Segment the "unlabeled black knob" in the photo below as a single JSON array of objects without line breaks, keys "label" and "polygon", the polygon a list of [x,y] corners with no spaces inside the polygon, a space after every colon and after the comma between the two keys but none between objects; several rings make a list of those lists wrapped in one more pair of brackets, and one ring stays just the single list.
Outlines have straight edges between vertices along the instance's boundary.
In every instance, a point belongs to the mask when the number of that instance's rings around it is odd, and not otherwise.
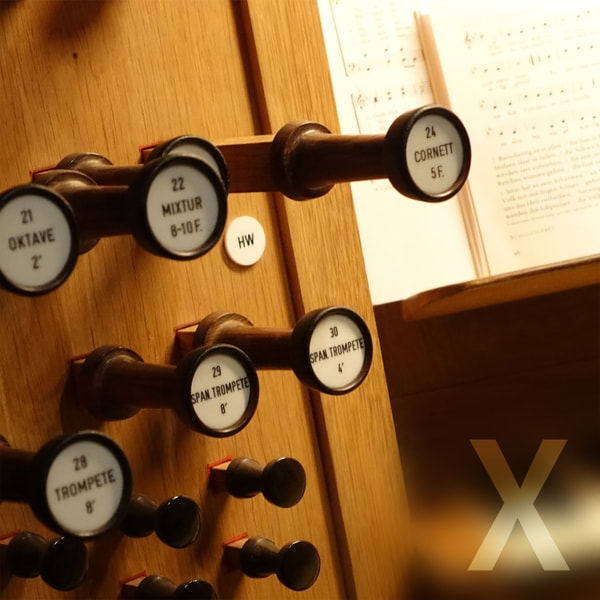
[{"label": "unlabeled black knob", "polygon": [[262,492],[266,500],[280,507],[286,508],[296,505],[304,495],[306,484],[306,474],[300,462],[293,458],[287,457],[277,458],[267,463],[264,467],[254,459],[246,457],[238,457],[230,461],[211,467],[211,476],[217,487],[226,489],[233,496],[239,498],[251,498]]},{"label": "unlabeled black knob", "polygon": [[356,388],[367,376],[372,361],[373,349],[372,339],[367,324],[357,313],[346,307],[332,306],[311,311],[300,318],[292,330],[255,327],[245,316],[234,313],[218,312],[210,314],[195,327],[186,327],[176,333],[183,352],[187,352],[191,348],[218,343],[232,344],[246,352],[256,369],[292,369],[302,383],[319,391],[335,395],[348,393]]},{"label": "unlabeled black knob", "polygon": [[122,450],[114,441],[103,434],[93,431],[83,431],[56,438],[48,442],[36,453],[0,445],[0,501],[9,501],[29,503],[37,518],[49,528],[61,534],[87,539],[100,535],[118,524],[122,518],[131,494],[132,477],[128,460]]},{"label": "unlabeled black knob", "polygon": [[131,595],[126,596],[138,600],[218,600],[216,592],[212,585],[205,581],[201,580],[189,580],[177,586],[170,580],[164,576],[156,575],[148,575],[141,580]]},{"label": "unlabeled black knob", "polygon": [[41,577],[45,583],[58,590],[65,591],[73,589],[81,584],[86,575],[88,568],[88,554],[86,546],[81,541],[66,537],[60,537],[48,541],[40,535],[31,532],[25,531],[13,536],[6,548],[6,556],[8,568],[11,573],[19,577],[28,578]]},{"label": "unlabeled black knob", "polygon": [[282,584],[293,590],[302,591],[312,586],[318,577],[320,570],[320,557],[316,548],[309,542],[300,540],[291,542],[279,549],[272,541],[262,537],[250,537],[225,546],[226,551],[231,565],[242,570],[247,576],[255,578],[263,578],[275,573]]},{"label": "unlabeled black knob", "polygon": [[234,435],[249,423],[257,407],[259,391],[258,377],[252,363],[243,351],[230,345],[217,344],[209,347],[199,348],[188,354],[175,366],[148,364],[133,350],[117,346],[102,346],[96,349],[83,360],[74,362],[73,366],[79,400],[93,415],[104,420],[118,420],[130,418],[143,408],[172,409],[187,426],[197,432],[216,437]]},{"label": "unlabeled black knob", "polygon": [[190,498],[183,496],[176,496],[169,498],[158,505],[145,495],[135,495],[130,501],[124,518],[120,525],[121,530],[130,537],[145,537],[154,532],[161,541],[167,545],[176,548],[184,548],[196,541],[202,526],[202,515],[198,504]]}]

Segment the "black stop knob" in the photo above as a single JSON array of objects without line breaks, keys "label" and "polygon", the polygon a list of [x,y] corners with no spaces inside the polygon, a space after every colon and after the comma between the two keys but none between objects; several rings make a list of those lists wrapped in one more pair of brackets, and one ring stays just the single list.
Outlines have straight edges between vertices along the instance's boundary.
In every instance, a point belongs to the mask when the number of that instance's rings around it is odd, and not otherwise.
[{"label": "black stop knob", "polygon": [[[224,474],[224,482],[226,490],[236,498],[250,498],[262,493],[266,500],[280,507],[286,508],[296,505],[303,497],[306,487],[306,474],[300,462],[290,457],[280,457],[272,460],[263,466],[253,459],[246,457],[237,457],[227,464]],[[217,471],[213,471],[218,480]]]},{"label": "black stop knob", "polygon": [[73,538],[63,537],[48,540],[37,534],[26,531],[16,534],[8,543],[6,553],[8,568],[11,573],[19,577],[28,578],[41,577],[45,583],[55,589],[63,591],[71,590],[81,584],[87,573],[89,563],[87,549],[83,542]]},{"label": "black stop knob", "polygon": [[130,501],[124,518],[120,526],[122,532],[131,537],[146,537],[155,532],[158,538],[167,545],[176,548],[184,548],[190,545],[198,538],[202,525],[202,515],[198,504],[190,498],[183,496],[176,496],[169,498],[158,505],[145,495],[137,495]]},{"label": "black stop knob", "polygon": [[250,577],[257,578],[263,578],[275,573],[281,583],[292,590],[299,591],[306,590],[314,584],[320,572],[320,556],[314,545],[307,541],[299,540],[291,542],[279,549],[272,541],[262,537],[250,537],[241,546],[233,545],[229,547],[233,564],[241,569],[243,573]]},{"label": "black stop knob", "polygon": [[177,586],[170,580],[164,576],[156,575],[149,575],[142,580],[138,585],[134,597],[137,600],[163,600],[167,599],[186,600],[217,600],[217,595],[215,590],[212,585],[205,581],[201,580],[189,580]]}]

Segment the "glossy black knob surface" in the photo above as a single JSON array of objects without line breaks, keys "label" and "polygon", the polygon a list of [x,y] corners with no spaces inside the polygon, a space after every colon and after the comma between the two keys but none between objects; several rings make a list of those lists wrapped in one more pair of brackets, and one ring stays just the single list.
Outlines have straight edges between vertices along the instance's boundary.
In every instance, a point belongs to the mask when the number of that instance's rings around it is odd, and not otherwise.
[{"label": "glossy black knob surface", "polygon": [[16,576],[30,578],[40,576],[44,582],[55,589],[65,591],[73,589],[82,583],[87,573],[89,564],[87,548],[80,540],[66,537],[61,537],[48,541],[41,536],[31,532],[20,532],[11,539],[7,546],[7,561],[9,570]]},{"label": "glossy black knob surface", "polygon": [[164,576],[156,575],[148,575],[138,585],[135,596],[136,600],[165,600],[169,599],[178,600],[218,600],[216,592],[212,585],[205,581],[201,580],[193,580],[187,581],[177,586],[170,580]]},{"label": "glossy black knob surface", "polygon": [[125,534],[131,537],[145,537],[154,532],[163,543],[174,548],[184,548],[190,545],[197,539],[202,527],[202,515],[198,504],[190,498],[183,496],[176,496],[169,498],[158,505],[145,495],[137,495],[132,498],[120,527]]},{"label": "glossy black knob surface", "polygon": [[259,382],[254,366],[242,350],[228,344],[217,344],[195,349],[180,360],[176,366],[148,364],[132,350],[117,346],[99,346],[82,361],[73,362],[73,366],[79,402],[97,417],[106,420],[126,419],[134,415],[142,408],[172,409],[187,427],[197,432],[214,437],[223,437],[235,434],[249,423],[257,407],[259,394]]},{"label": "glossy black knob surface", "polygon": [[320,571],[320,557],[316,548],[309,542],[301,540],[293,541],[279,549],[272,541],[262,537],[251,537],[246,540],[240,548],[231,549],[239,555],[233,560],[248,577],[261,578],[275,574],[282,584],[293,590],[300,591],[307,589],[313,585],[317,579]]},{"label": "glossy black knob surface", "polygon": [[283,508],[291,507],[298,503],[303,496],[306,488],[306,474],[300,462],[290,457],[280,457],[269,462],[264,467],[253,459],[245,457],[237,457],[230,462],[225,471],[225,483],[227,491],[236,498],[250,498],[261,492],[267,501]]}]

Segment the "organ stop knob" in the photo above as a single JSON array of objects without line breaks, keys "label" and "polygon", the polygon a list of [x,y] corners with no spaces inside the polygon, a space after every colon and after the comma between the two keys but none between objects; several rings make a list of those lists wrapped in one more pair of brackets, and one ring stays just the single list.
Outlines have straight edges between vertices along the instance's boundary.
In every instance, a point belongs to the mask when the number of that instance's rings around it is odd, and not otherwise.
[{"label": "organ stop knob", "polygon": [[93,415],[104,420],[118,420],[130,418],[142,408],[172,409],[186,426],[200,433],[215,437],[229,436],[238,432],[249,423],[257,407],[259,391],[258,378],[253,365],[244,352],[233,346],[224,343],[196,349],[185,356],[176,366],[145,363],[137,353],[127,348],[116,346],[102,346],[96,349],[84,359],[77,360],[73,364],[79,400]]},{"label": "organ stop knob", "polygon": [[58,437],[48,442],[36,453],[0,445],[0,500],[28,503],[39,520],[46,526],[62,535],[69,535],[83,539],[95,537],[117,525],[123,516],[131,494],[131,470],[127,459],[121,448],[111,439],[99,432],[85,431]]},{"label": "organ stop knob", "polygon": [[33,177],[36,183],[49,186],[64,197],[74,210],[83,239],[90,240],[130,233],[143,248],[156,255],[177,260],[189,260],[201,256],[210,250],[221,237],[225,225],[227,210],[227,190],[219,174],[203,160],[189,155],[171,155],[151,161],[145,165],[115,166],[102,156],[94,154],[78,154],[63,159],[55,169],[38,173]]},{"label": "organ stop knob", "polygon": [[10,291],[23,295],[37,295],[47,293],[57,288],[68,278],[74,268],[80,249],[79,231],[74,212],[71,207],[61,196],[42,186],[34,185],[26,185],[13,188],[0,195],[0,285]]},{"label": "organ stop knob", "polygon": [[298,540],[288,543],[279,549],[271,540],[259,536],[247,538],[242,538],[225,544],[225,551],[228,562],[233,568],[238,568],[246,575],[253,578],[262,578],[275,574],[281,583],[292,590],[299,591],[306,590],[314,584],[318,577],[320,570],[320,558],[317,549],[308,541]]},{"label": "organ stop knob", "polygon": [[172,548],[184,548],[192,544],[197,538],[200,532],[202,524],[202,515],[199,507],[195,501],[185,496],[174,496],[158,504],[143,494],[133,495],[120,526],[121,531],[131,537],[145,537],[154,532],[161,541]]},{"label": "organ stop knob", "polygon": [[373,348],[371,335],[366,324],[358,314],[348,308],[333,306],[309,312],[300,319],[292,330],[286,330],[256,327],[244,316],[233,313],[214,313],[208,316],[196,326],[182,328],[176,334],[184,352],[193,347],[216,343],[227,343],[243,349],[257,369],[292,369],[300,381],[313,388],[329,394],[345,394],[356,388],[365,378],[371,365]]},{"label": "organ stop knob", "polygon": [[67,591],[73,589],[82,583],[88,571],[89,562],[87,549],[83,542],[74,538],[66,537],[60,537],[49,540],[35,533],[28,531],[22,531],[12,536],[6,545],[2,547],[8,570],[15,576],[26,578],[39,577],[52,588],[62,591]]},{"label": "organ stop knob", "polygon": [[246,457],[237,457],[211,466],[210,472],[211,480],[217,490],[225,490],[233,496],[239,498],[251,498],[262,492],[265,499],[278,506],[285,508],[293,506],[298,503],[304,494],[306,486],[306,474],[300,462],[290,457],[282,457],[274,459],[263,466],[254,459]]},{"label": "organ stop knob", "polygon": [[335,135],[320,123],[299,121],[286,124],[272,137],[266,136],[217,144],[230,167],[230,192],[267,191],[278,191],[295,200],[303,200],[325,195],[336,183],[375,179],[388,178],[394,188],[407,197],[428,202],[441,202],[455,195],[465,183],[470,168],[471,154],[470,143],[465,127],[455,114],[442,106],[430,105],[406,112],[396,119],[385,134],[365,135]]}]

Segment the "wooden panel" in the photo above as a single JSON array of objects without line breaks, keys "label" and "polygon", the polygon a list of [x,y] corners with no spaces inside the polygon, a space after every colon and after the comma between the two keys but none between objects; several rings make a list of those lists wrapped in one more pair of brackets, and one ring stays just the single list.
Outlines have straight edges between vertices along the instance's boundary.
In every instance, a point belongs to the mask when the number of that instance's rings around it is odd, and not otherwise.
[{"label": "wooden panel", "polygon": [[[379,348],[365,385],[347,397],[313,397],[316,419],[309,395],[290,372],[260,372],[261,394],[257,414],[245,430],[231,438],[216,440],[187,431],[172,415],[146,411],[128,421],[101,424],[76,406],[69,375],[69,360],[105,343],[131,347],[148,362],[166,363],[176,357],[173,328],[220,309],[239,312],[261,327],[290,327],[305,310],[329,304],[346,304],[361,313],[376,333],[348,190],[340,187],[327,201],[292,205],[262,194],[235,194],[229,198],[229,218],[249,213],[261,222],[267,234],[267,250],[259,264],[243,270],[229,262],[220,243],[208,255],[191,262],[173,262],[147,254],[128,237],[106,239],[79,260],[74,273],[62,287],[47,296],[26,299],[1,291],[0,316],[4,331],[0,352],[0,431],[14,447],[34,451],[51,437],[82,428],[100,428],[122,445],[133,467],[134,489],[159,501],[174,494],[188,494],[202,505],[208,523],[200,541],[187,550],[175,551],[153,537],[136,541],[114,531],[90,544],[91,566],[87,581],[73,593],[54,594],[41,582],[2,576],[0,593],[7,598],[118,598],[119,579],[143,570],[164,575],[178,583],[192,577],[203,577],[216,586],[220,597],[297,597],[273,577],[255,581],[232,572],[222,563],[222,541],[242,532],[266,536],[281,544],[301,537],[319,548],[323,566],[317,583],[302,595],[307,598],[400,597],[403,577],[404,490]],[[259,105],[272,125],[294,118],[322,119],[335,129],[330,92],[324,74],[324,53],[315,43],[316,9],[312,3],[250,2],[244,14],[253,31],[241,34],[240,3],[208,0],[98,2],[48,1],[0,3],[0,94],[3,99],[0,189],[27,182],[30,169],[53,164],[72,151],[94,151],[120,165],[138,161],[138,145],[190,132],[216,140],[266,132],[256,114]],[[283,454],[297,457],[307,470],[308,490],[298,506],[285,510],[269,505],[260,497],[245,501],[215,495],[208,486],[205,464],[226,455],[248,455],[262,462]],[[1,507],[3,530],[30,528],[50,536],[25,506],[5,503]],[[254,42],[262,81],[251,81],[246,63],[249,43]]]},{"label": "wooden panel", "polygon": [[[314,397],[336,525],[348,596],[360,598],[399,598],[405,594],[407,561],[410,547],[402,472],[396,444],[379,346],[376,344],[374,363],[368,378],[357,390],[342,399],[323,395]],[[322,123],[332,131],[339,131],[331,93],[318,15],[315,3],[280,0],[267,4],[259,0],[248,0],[245,19],[255,53],[252,59],[264,103],[262,112],[265,132],[273,133],[290,120],[305,119]],[[363,316],[374,332],[375,324],[358,237],[352,234],[357,228],[348,187],[339,185],[321,199],[305,202],[294,202],[280,197],[278,205],[294,289],[300,312],[322,305],[340,303],[351,307]]]}]

